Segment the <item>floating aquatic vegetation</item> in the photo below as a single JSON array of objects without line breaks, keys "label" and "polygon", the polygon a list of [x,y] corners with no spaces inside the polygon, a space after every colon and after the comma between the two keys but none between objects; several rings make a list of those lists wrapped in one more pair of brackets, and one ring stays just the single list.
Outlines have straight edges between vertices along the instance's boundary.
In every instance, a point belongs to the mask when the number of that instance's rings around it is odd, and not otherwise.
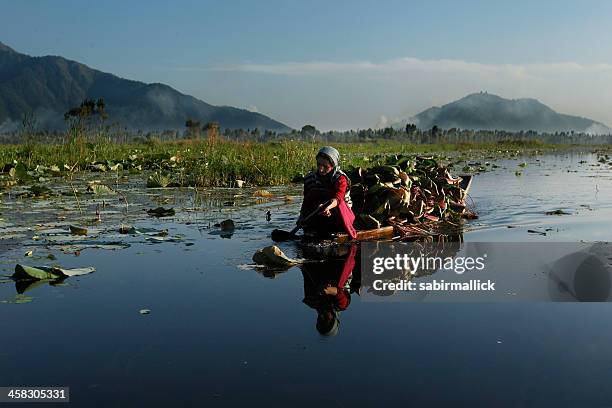
[{"label": "floating aquatic vegetation", "polygon": [[294,259],[287,257],[278,246],[272,245],[256,251],[252,258],[255,263],[259,265],[270,266],[283,267],[292,266],[297,264],[302,263],[302,260]]},{"label": "floating aquatic vegetation", "polygon": [[146,185],[147,188],[164,188],[169,186],[171,182],[171,180],[169,176],[163,174],[160,172],[156,172],[154,173],[148,177]]},{"label": "floating aquatic vegetation", "polygon": [[544,214],[549,215],[570,215],[572,214],[561,209],[557,209],[557,210],[548,211]]},{"label": "floating aquatic vegetation", "polygon": [[149,242],[157,242],[155,243],[168,242],[179,243],[184,241],[184,240],[183,236],[179,235],[171,236],[167,236],[163,235],[165,236],[148,236],[144,239]]},{"label": "floating aquatic vegetation", "polygon": [[465,188],[468,188],[468,179],[462,184],[463,178],[451,176],[448,167],[443,167],[433,157],[420,157],[392,156],[387,159],[387,164],[375,166],[371,168],[354,168],[348,172],[352,184],[351,195],[353,202],[353,210],[356,215],[356,225],[358,229],[376,229],[384,225],[395,224],[399,221],[410,223],[458,219],[469,214],[463,201],[465,197]]},{"label": "floating aquatic vegetation", "polygon": [[113,165],[111,165],[109,166],[109,170],[112,171],[122,171],[123,169],[123,164],[121,163],[117,163]]},{"label": "floating aquatic vegetation", "polygon": [[64,269],[57,267],[38,266],[36,267],[18,264],[15,266],[15,272],[12,276],[12,278],[17,280],[22,279],[34,279],[38,280],[53,279],[64,277],[68,277],[79,276],[91,273],[95,271],[95,267],[91,267],[68,269]]},{"label": "floating aquatic vegetation", "polygon": [[70,225],[69,227],[71,234],[78,235],[87,235],[88,230],[87,229],[87,228]]},{"label": "floating aquatic vegetation", "polygon": [[32,176],[28,174],[28,172],[26,166],[22,163],[16,163],[9,171],[9,176],[14,179],[19,181],[24,182],[28,181],[32,179]]},{"label": "floating aquatic vegetation", "polygon": [[119,233],[122,234],[136,234],[136,228],[133,226],[125,225],[121,225],[119,229]]},{"label": "floating aquatic vegetation", "polygon": [[232,231],[235,229],[235,225],[233,220],[230,219],[226,219],[218,224],[215,224],[215,226],[220,227],[222,231]]},{"label": "floating aquatic vegetation", "polygon": [[47,197],[52,194],[52,190],[48,187],[44,185],[38,184],[34,184],[36,185],[32,185],[29,189],[30,194],[35,197]]},{"label": "floating aquatic vegetation", "polygon": [[156,207],[158,208],[147,210],[147,213],[152,216],[159,217],[174,216],[176,211],[172,208]]},{"label": "floating aquatic vegetation", "polygon": [[274,196],[273,195],[270,191],[261,189],[260,190],[256,190],[253,194],[254,197],[258,197],[267,198]]},{"label": "floating aquatic vegetation", "polygon": [[130,247],[130,244],[122,242],[91,242],[87,243],[72,243],[68,244],[60,245],[56,248],[64,253],[69,254],[79,253],[86,249],[118,250],[126,249]]},{"label": "floating aquatic vegetation", "polygon": [[91,182],[90,182],[86,190],[89,193],[96,195],[111,195],[116,194],[116,191],[104,184],[102,184],[98,181],[93,181]]},{"label": "floating aquatic vegetation", "polygon": [[106,172],[108,169],[106,165],[102,163],[94,163],[89,166],[89,169],[94,172]]}]

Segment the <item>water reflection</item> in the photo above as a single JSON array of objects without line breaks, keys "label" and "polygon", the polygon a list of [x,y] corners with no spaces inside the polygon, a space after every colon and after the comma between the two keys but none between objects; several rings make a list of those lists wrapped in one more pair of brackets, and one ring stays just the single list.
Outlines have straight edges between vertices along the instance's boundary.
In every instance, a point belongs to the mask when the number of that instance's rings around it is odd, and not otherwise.
[{"label": "water reflection", "polygon": [[64,276],[55,279],[51,279],[35,280],[17,279],[13,278],[15,282],[15,289],[18,294],[23,294],[37,287],[42,286],[48,283],[51,286],[58,286],[64,283],[64,281],[69,277]]},{"label": "water reflection", "polygon": [[[382,242],[373,242],[367,254],[362,260],[365,265],[371,265],[374,257],[392,257],[399,253],[415,258],[426,257],[443,259],[455,257],[461,249],[463,241],[463,234],[454,230],[453,233],[422,237],[418,237],[396,243]],[[374,279],[384,283],[396,283],[416,279],[435,274],[439,270],[434,266],[430,267],[424,266],[413,272],[410,268],[400,269],[392,269],[386,270],[381,274],[376,275],[368,274],[363,283],[364,289],[367,294],[383,297],[393,296],[397,289],[389,289],[388,285],[383,289],[375,290],[373,284]],[[414,301],[423,301],[427,295],[428,291],[415,291],[404,294]],[[405,241],[410,241],[409,247]]]},{"label": "water reflection", "polygon": [[0,298],[0,303],[19,304],[32,302],[33,298],[24,294],[36,288],[47,285],[52,286],[61,286],[66,284],[64,282],[69,276],[64,276],[53,279],[43,279],[42,280],[17,278],[12,276],[5,280],[1,280],[0,283],[9,283],[14,282],[16,295]]},{"label": "water reflection", "polygon": [[359,293],[359,286],[360,276],[354,279],[355,275],[360,275],[357,261],[358,245],[352,244],[348,249],[348,253],[342,257],[322,263],[306,263],[300,266],[303,275],[304,291],[303,303],[315,310],[317,314],[315,327],[319,333],[325,336],[334,336],[338,333],[340,323],[339,314],[349,307],[351,300],[351,293]]},{"label": "water reflection", "polygon": [[[298,254],[312,262],[307,262],[298,267],[302,270],[304,289],[304,296],[303,303],[316,311],[316,331],[325,336],[334,336],[338,333],[340,325],[340,314],[349,308],[352,295],[361,295],[362,286],[361,261],[361,243],[356,243],[336,245],[310,243],[299,245]],[[454,256],[464,236],[460,233],[415,238],[413,241],[422,243],[426,245],[433,242],[440,243],[446,243],[444,256]],[[398,275],[385,277],[391,280],[402,279],[411,274],[409,271],[403,271],[408,275],[403,275],[401,270]],[[386,296],[392,296],[394,292],[377,291],[375,295]],[[425,272],[432,275],[435,270]],[[370,291],[371,288],[366,285],[365,290]]]}]

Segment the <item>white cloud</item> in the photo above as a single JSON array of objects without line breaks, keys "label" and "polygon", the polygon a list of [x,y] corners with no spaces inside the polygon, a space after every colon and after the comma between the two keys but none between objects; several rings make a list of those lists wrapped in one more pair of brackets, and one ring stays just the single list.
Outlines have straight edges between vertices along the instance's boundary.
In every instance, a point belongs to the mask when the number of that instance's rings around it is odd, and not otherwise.
[{"label": "white cloud", "polygon": [[[277,75],[314,75],[359,73],[386,74],[420,71],[432,73],[447,73],[496,74],[503,74],[520,78],[537,77],[554,73],[582,73],[587,72],[612,73],[612,64],[582,64],[575,62],[516,64],[487,64],[449,59],[427,60],[408,57],[374,63],[369,61],[341,62],[317,61],[313,62],[284,62],[272,64],[252,64],[254,63],[220,65],[215,67],[201,68],[203,70],[238,72],[247,72]],[[182,67],[181,70],[198,69]]]},{"label": "white cloud", "polygon": [[250,105],[246,107],[246,110],[250,111],[248,112],[258,113],[259,113],[259,112],[258,108],[254,105]]},{"label": "white cloud", "polygon": [[[611,125],[612,118],[612,64],[592,64],[568,61],[547,63],[533,62],[521,64],[495,64],[472,62],[456,59],[423,59],[408,57],[379,61],[320,61],[265,63],[251,63],[175,68],[181,71],[191,71],[192,78],[203,78],[207,85],[202,94],[204,99],[214,94],[223,96],[225,102],[249,100],[273,117],[298,128],[305,123],[313,123],[320,129],[340,129],[378,127],[397,122],[396,118],[408,118],[432,106],[439,106],[475,92],[486,91],[508,98],[535,98],[561,113],[587,117]],[[280,102],[286,99],[289,91],[294,96],[289,103]]]}]

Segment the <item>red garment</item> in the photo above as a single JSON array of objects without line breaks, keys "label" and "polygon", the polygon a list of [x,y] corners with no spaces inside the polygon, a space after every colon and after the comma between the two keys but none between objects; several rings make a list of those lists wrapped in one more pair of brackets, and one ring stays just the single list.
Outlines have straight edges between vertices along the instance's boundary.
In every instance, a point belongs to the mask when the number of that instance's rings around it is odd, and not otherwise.
[{"label": "red garment", "polygon": [[339,310],[345,310],[348,306],[350,302],[350,298],[345,290],[345,286],[348,279],[352,274],[355,266],[356,259],[357,248],[356,244],[351,244],[351,248],[349,254],[346,259],[344,263],[341,275],[338,282],[336,286],[338,290],[337,294],[335,298],[337,306]]},{"label": "red garment", "polygon": [[349,185],[347,178],[341,175],[337,180],[335,184],[328,189],[315,188],[305,189],[303,202],[301,212],[302,217],[305,217],[313,211],[322,203],[332,198],[336,198],[338,202],[337,208],[332,209],[332,217],[330,219],[321,215],[313,217],[308,223],[309,226],[315,227],[315,229],[322,229],[333,230],[337,227],[347,232],[351,238],[356,238],[356,232],[353,225],[355,217],[352,211],[345,202],[344,198]]},{"label": "red garment", "polygon": [[335,191],[335,197],[339,202],[344,200],[345,195],[348,188],[348,181],[345,176],[340,176],[336,182],[335,187],[334,185]]},{"label": "red garment", "polygon": [[356,231],[353,225],[355,217],[350,207],[349,208],[344,199],[346,192],[348,188],[348,181],[345,176],[341,176],[336,183],[336,192],[335,197],[338,202],[338,208],[344,227],[344,228],[351,238],[353,239],[357,237]]}]

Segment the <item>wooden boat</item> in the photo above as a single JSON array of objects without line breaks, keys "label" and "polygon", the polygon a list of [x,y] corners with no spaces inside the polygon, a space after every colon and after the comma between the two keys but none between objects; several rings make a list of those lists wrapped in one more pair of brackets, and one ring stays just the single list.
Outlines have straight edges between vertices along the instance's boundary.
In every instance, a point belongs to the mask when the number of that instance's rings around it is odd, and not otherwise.
[{"label": "wooden boat", "polygon": [[[363,230],[357,230],[357,237],[352,241],[348,234],[342,233],[335,235],[332,240],[333,242],[341,244],[353,241],[362,241],[376,240],[393,239],[395,230],[394,226],[385,226],[377,229]],[[464,175],[460,176],[462,179],[459,185],[464,191],[461,201],[465,200],[471,186],[473,175]],[[457,203],[461,206],[465,206],[465,203]]]}]

